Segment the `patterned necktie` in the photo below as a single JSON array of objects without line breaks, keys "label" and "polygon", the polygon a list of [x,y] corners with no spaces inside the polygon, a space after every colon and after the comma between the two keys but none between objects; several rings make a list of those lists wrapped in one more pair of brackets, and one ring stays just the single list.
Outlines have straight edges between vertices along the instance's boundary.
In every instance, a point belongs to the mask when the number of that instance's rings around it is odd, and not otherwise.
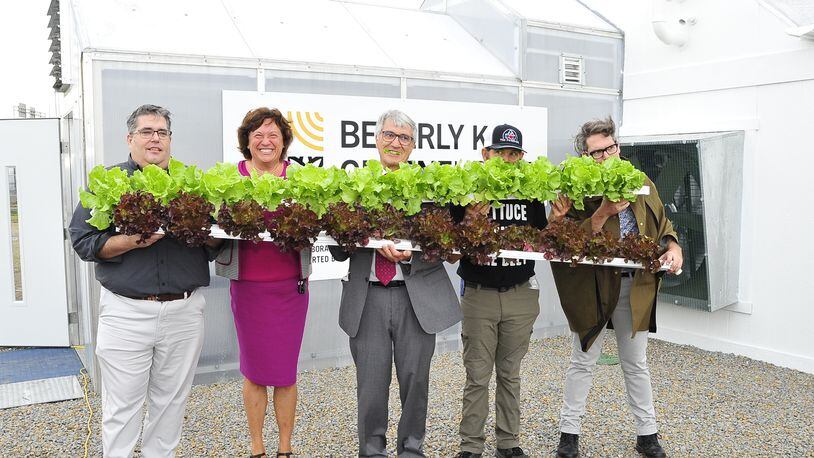
[{"label": "patterned necktie", "polygon": [[620,238],[624,238],[628,233],[632,233],[638,236],[639,232],[636,219],[632,209],[629,207],[620,213],[619,212],[620,228]]},{"label": "patterned necktie", "polygon": [[396,268],[395,263],[389,260],[376,251],[375,264],[375,272],[376,276],[381,283],[386,286],[394,277],[396,273]]}]

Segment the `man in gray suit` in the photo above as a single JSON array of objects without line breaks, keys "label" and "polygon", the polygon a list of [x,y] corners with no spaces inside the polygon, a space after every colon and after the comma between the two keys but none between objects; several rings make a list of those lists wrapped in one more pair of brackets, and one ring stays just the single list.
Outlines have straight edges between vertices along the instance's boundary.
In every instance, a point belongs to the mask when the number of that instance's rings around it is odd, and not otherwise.
[{"label": "man in gray suit", "polygon": [[[458,300],[442,262],[426,262],[409,251],[400,251],[389,245],[377,250],[361,249],[350,255],[337,247],[330,247],[333,257],[340,261],[350,258],[349,278],[344,282],[338,323],[349,336],[350,348],[356,366],[357,382],[359,456],[387,456],[386,437],[388,421],[388,399],[393,360],[396,367],[402,410],[397,433],[397,452],[399,456],[422,456],[426,425],[430,366],[436,343],[435,334],[460,321],[462,317]],[[381,114],[376,126],[376,143],[382,165],[390,170],[396,170],[401,162],[406,162],[415,145],[416,124],[405,114],[396,109]]]}]

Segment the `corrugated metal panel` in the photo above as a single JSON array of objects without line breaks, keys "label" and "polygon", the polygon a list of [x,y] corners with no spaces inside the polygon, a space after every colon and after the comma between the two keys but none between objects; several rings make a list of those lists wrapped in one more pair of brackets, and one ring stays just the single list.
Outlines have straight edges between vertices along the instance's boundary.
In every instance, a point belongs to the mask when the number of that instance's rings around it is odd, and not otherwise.
[{"label": "corrugated metal panel", "polygon": [[0,409],[43,403],[82,398],[83,396],[83,391],[76,376],[67,376],[0,385]]}]

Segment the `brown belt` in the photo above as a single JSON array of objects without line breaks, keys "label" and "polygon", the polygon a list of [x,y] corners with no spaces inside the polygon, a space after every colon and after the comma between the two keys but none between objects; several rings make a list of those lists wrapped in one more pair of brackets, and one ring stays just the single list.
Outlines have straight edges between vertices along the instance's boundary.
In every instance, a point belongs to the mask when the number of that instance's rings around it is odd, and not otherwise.
[{"label": "brown belt", "polygon": [[173,301],[187,298],[191,296],[192,292],[175,293],[171,293],[159,294],[144,296],[137,296],[121,295],[130,299],[141,300],[155,301],[162,302]]}]

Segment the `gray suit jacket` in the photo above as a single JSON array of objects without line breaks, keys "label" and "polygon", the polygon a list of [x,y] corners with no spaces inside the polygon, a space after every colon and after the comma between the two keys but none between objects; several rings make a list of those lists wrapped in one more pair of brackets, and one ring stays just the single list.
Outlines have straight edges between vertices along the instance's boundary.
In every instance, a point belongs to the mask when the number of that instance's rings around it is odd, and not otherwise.
[{"label": "gray suit jacket", "polygon": [[[462,319],[459,302],[442,262],[424,262],[419,253],[415,253],[410,265],[401,264],[405,283],[413,310],[423,330],[430,334],[435,334],[450,327]],[[374,251],[370,249],[360,249],[350,255],[338,247],[332,246],[328,248],[336,260],[341,261],[350,258],[350,263],[348,280],[344,281],[339,314],[339,326],[351,337],[355,337],[358,331],[367,296],[370,270]]]}]

